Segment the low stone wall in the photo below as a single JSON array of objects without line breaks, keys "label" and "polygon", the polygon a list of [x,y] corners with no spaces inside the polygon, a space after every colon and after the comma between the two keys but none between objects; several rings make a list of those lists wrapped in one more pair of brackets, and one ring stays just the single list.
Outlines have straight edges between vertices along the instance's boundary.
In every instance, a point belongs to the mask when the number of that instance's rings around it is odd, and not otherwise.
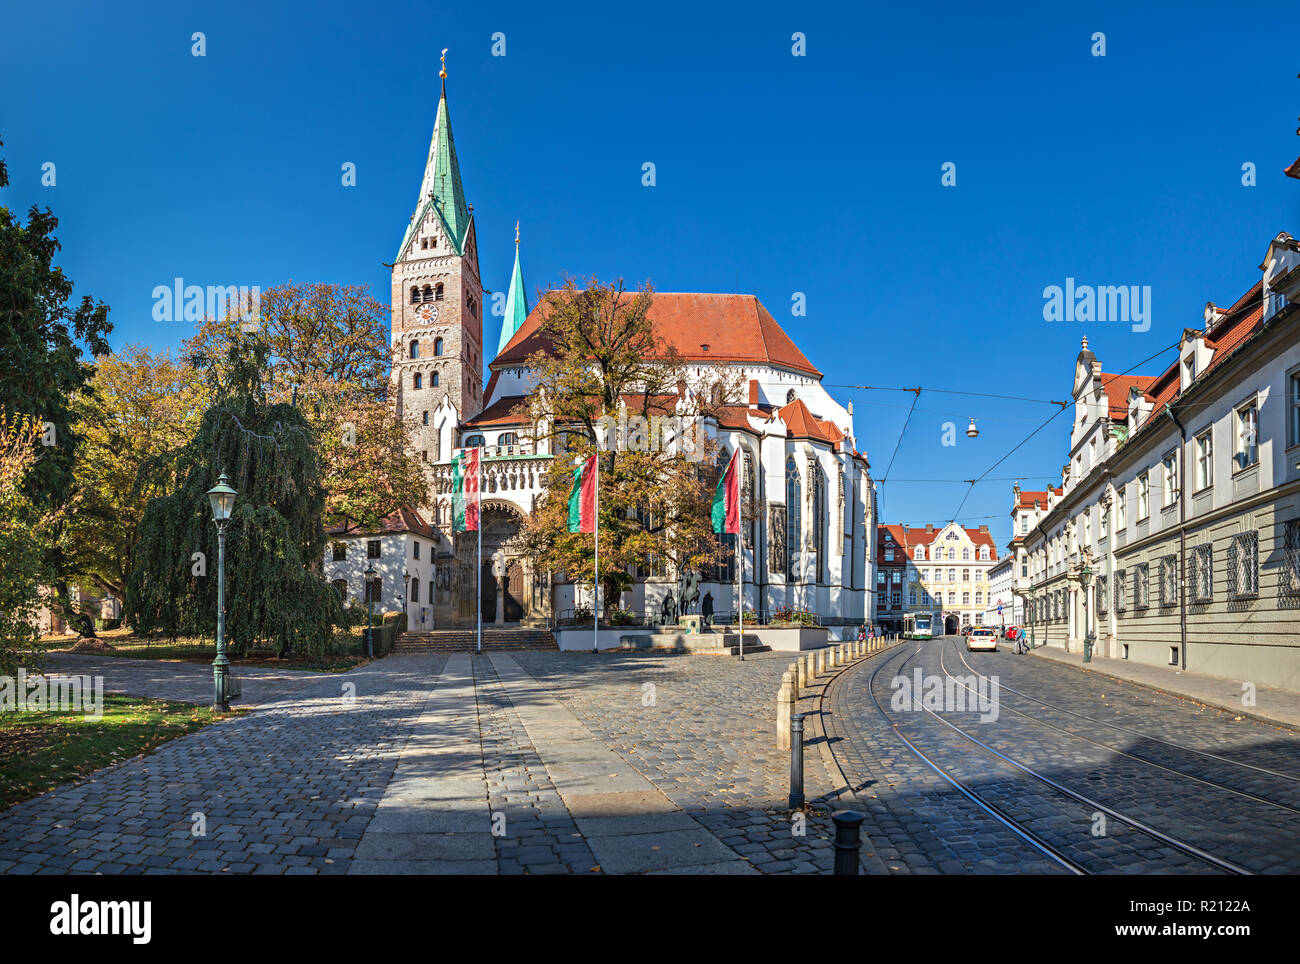
[{"label": "low stone wall", "polygon": [[829,641],[829,631],[824,627],[787,627],[757,626],[751,627],[747,625],[745,629],[745,636],[747,640],[752,637],[756,637],[765,645],[776,651],[785,651],[800,652],[825,647]]},{"label": "low stone wall", "polygon": [[[561,651],[585,651],[590,652],[593,648],[593,630],[590,625],[557,627],[552,632]],[[600,651],[623,648],[623,638],[648,637],[656,631],[651,627],[616,627],[600,626],[596,634],[596,648]]]}]

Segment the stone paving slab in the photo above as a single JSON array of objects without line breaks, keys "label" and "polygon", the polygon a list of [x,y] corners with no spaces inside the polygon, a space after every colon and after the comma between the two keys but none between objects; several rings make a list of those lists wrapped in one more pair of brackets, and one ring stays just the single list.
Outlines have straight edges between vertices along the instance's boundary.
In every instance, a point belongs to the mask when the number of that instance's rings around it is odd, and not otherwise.
[{"label": "stone paving slab", "polygon": [[1082,653],[1068,653],[1056,647],[1042,646],[1031,651],[1034,655],[1086,671],[1155,689],[1170,695],[1184,697],[1231,712],[1257,717],[1295,727],[1300,726],[1300,693],[1256,684],[1256,705],[1247,707],[1242,702],[1244,680],[1219,678],[1183,671],[1171,666],[1160,666],[1127,660],[1095,656],[1088,665],[1082,662]]},{"label": "stone paving slab", "polygon": [[595,738],[579,719],[509,655],[495,654],[489,657],[520,719],[544,761],[556,789],[571,812],[593,814],[579,819],[578,827],[603,871],[614,873],[638,873],[729,861],[743,862],[742,857],[682,811],[675,829],[653,830],[641,817],[647,810],[663,818],[676,810],[671,801],[620,755]]},{"label": "stone paving slab", "polygon": [[448,659],[411,732],[385,792],[356,849],[349,874],[435,872],[431,870],[412,870],[431,861],[448,865],[437,872],[477,873],[490,861],[495,874],[496,848],[493,841],[480,742],[477,706],[471,656],[459,654]]}]

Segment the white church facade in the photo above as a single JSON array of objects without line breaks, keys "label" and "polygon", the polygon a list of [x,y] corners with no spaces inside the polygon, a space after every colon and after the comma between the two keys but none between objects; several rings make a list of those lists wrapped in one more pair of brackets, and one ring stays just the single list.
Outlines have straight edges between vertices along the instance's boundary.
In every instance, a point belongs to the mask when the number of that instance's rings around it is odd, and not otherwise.
[{"label": "white church facade", "polygon": [[[535,567],[519,540],[522,526],[544,492],[542,483],[555,454],[527,420],[527,401],[535,384],[526,359],[540,347],[541,311],[528,308],[516,238],[515,261],[494,354],[485,353],[485,305],[473,209],[465,199],[446,98],[444,83],[419,196],[392,268],[393,387],[414,451],[427,464],[434,504],[404,511],[399,528],[419,530],[423,559],[404,559],[400,585],[383,587],[384,602],[405,606],[412,629],[468,628],[482,615],[484,625],[552,625],[591,603],[591,589]],[[714,439],[725,456],[743,449],[744,608],[766,622],[788,610],[805,610],[832,628],[861,625],[874,610],[874,494],[867,456],[856,449],[852,407],[839,404],[821,384],[821,375],[753,295],[655,292],[648,315],[658,339],[674,347],[700,383],[721,370],[744,387],[741,399],[693,427]],[[483,447],[482,554],[477,533],[452,532],[451,459],[458,448]],[[652,621],[678,580],[676,572],[638,572],[619,605]],[[721,620],[737,609],[734,562],[702,574],[700,592]],[[339,532],[331,538],[374,541],[374,534]],[[419,603],[412,601],[411,581],[419,586]]]}]

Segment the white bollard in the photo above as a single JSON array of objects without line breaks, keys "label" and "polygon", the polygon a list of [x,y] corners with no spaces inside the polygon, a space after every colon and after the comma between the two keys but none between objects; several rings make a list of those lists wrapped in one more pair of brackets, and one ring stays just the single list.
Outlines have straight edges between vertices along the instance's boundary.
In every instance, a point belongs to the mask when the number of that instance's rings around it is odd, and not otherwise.
[{"label": "white bollard", "polygon": [[779,749],[789,750],[790,746],[790,723],[793,710],[793,700],[788,672],[783,678],[782,684],[777,697],[777,745]]}]

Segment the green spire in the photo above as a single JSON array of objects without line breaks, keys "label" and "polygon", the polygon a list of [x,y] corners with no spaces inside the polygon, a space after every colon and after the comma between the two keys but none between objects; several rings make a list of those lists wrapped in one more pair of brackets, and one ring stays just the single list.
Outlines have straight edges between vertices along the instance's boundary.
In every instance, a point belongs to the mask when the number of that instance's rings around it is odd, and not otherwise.
[{"label": "green spire", "polygon": [[497,354],[501,354],[511,339],[523,324],[528,315],[527,298],[520,265],[519,252],[519,227],[517,222],[516,229],[516,249],[514,265],[508,293]]},{"label": "green spire", "polygon": [[463,254],[463,245],[470,218],[464,195],[458,161],[454,145],[446,98],[444,73],[443,87],[439,103],[425,171],[416,205],[416,214],[408,227],[397,257],[401,258],[431,209],[438,214],[456,254]]}]

